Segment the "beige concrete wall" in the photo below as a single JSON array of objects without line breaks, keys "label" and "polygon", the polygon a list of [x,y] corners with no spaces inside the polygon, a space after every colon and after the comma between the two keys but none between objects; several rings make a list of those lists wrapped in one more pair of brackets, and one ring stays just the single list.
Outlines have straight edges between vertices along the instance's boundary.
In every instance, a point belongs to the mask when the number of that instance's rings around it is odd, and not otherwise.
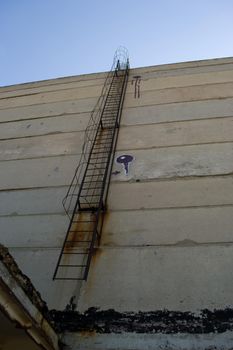
[{"label": "beige concrete wall", "polygon": [[[50,307],[63,308],[72,295],[76,295],[79,309],[83,311],[90,307],[111,308],[123,311],[155,310],[163,309],[196,311],[203,308],[224,308],[232,305],[233,288],[231,263],[233,251],[232,225],[233,203],[233,59],[221,59],[142,68],[131,70],[127,88],[116,155],[130,154],[134,157],[127,176],[120,164],[114,163],[108,203],[108,209],[100,247],[93,259],[88,281],[84,283],[52,281],[52,276],[68,223],[61,204],[79,158],[85,128],[104,81],[105,74],[96,74],[14,86],[0,89],[0,143],[0,211],[1,241],[9,247],[21,267],[30,277]],[[140,74],[140,98],[134,97],[134,77]]]}]

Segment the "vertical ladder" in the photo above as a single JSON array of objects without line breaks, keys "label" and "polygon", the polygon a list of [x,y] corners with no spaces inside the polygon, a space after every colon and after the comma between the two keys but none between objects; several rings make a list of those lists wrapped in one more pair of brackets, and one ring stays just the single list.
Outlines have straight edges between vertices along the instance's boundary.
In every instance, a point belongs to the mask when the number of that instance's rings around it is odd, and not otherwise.
[{"label": "vertical ladder", "polygon": [[118,58],[110,83],[96,128],[93,140],[86,164],[85,170],[82,176],[82,180],[76,195],[74,194],[76,202],[73,211],[67,232],[59,257],[54,274],[53,279],[70,280],[86,280],[88,275],[92,256],[96,247],[100,242],[109,184],[116,145],[119,125],[125,92],[127,83],[129,66],[128,61],[123,63]]}]

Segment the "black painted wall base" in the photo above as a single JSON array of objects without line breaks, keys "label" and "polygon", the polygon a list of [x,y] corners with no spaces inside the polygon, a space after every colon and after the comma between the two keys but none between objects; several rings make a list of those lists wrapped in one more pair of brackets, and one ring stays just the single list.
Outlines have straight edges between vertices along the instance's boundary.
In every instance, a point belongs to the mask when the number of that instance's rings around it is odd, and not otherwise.
[{"label": "black painted wall base", "polygon": [[233,330],[233,309],[228,308],[223,310],[217,310],[211,311],[207,310],[203,310],[197,315],[190,312],[183,312],[163,310],[163,311],[140,312],[136,313],[132,312],[118,312],[112,309],[102,311],[95,308],[91,308],[82,314],[76,311],[63,311],[51,310],[50,313],[51,320],[58,332],[80,332],[84,331],[100,333],[120,333],[124,332],[147,333],[162,333],[166,334],[185,333],[195,334],[212,333],[221,333]]}]

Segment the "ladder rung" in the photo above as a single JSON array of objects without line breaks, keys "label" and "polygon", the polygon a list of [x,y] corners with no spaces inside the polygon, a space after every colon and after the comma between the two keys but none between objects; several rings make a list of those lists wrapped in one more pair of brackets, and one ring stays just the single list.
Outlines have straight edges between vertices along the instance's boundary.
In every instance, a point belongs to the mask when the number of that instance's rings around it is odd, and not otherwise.
[{"label": "ladder rung", "polygon": [[105,108],[107,106],[116,106],[114,105],[118,106],[120,102],[120,100],[118,99],[111,99],[107,101],[106,102]]},{"label": "ladder rung", "polygon": [[96,221],[95,219],[93,220],[88,220],[82,221],[80,220],[74,221],[71,222],[74,223],[76,222],[81,224],[86,223],[92,223]]},{"label": "ladder rung", "polygon": [[108,157],[109,156],[100,157],[96,156],[98,157],[92,157],[89,159],[94,160],[107,159]]},{"label": "ladder rung", "polygon": [[[105,161],[96,162],[94,163],[95,162],[88,163],[91,165],[95,167],[95,166],[99,165],[97,166],[102,165],[103,165],[104,168],[106,168],[107,164],[107,160],[108,162],[107,158]],[[92,169],[94,170],[96,168]]]},{"label": "ladder rung", "polygon": [[[63,255],[87,255],[88,253],[74,252],[63,252]],[[91,250],[87,248],[86,248],[84,249]]]},{"label": "ladder rung", "polygon": [[70,277],[54,277],[54,280],[77,280],[81,281],[85,279],[84,278],[80,278]]},{"label": "ladder rung", "polygon": [[68,232],[73,233],[86,233],[90,232],[89,233],[94,231],[92,230],[78,230],[80,231],[76,230],[71,230]]},{"label": "ladder rung", "polygon": [[103,187],[103,186],[101,187],[83,187],[82,190],[94,190],[92,189],[97,190],[104,188]]},{"label": "ladder rung", "polygon": [[66,241],[67,244],[67,242],[70,243],[76,242],[77,244],[77,242],[82,243],[90,243],[93,241],[87,240],[77,240],[73,241]]},{"label": "ladder rung", "polygon": [[[86,170],[88,171],[101,170],[103,170],[103,168],[101,167],[94,167],[96,168],[88,169]],[[105,169],[104,168],[104,170],[105,170]]]},{"label": "ladder rung", "polygon": [[[110,140],[114,137],[114,133],[112,132],[110,133],[108,134],[110,135],[105,135],[102,137],[98,137],[100,138],[96,140],[95,143],[98,143],[100,141]],[[110,120],[112,120],[111,117]],[[104,119],[103,121],[105,121]]]},{"label": "ladder rung", "polygon": [[[80,212],[94,212],[92,211],[96,212],[98,209],[98,205],[97,207],[93,207],[89,206],[90,207],[84,207],[80,206],[79,209]],[[82,203],[82,205],[86,204],[87,203]]]},{"label": "ladder rung", "polygon": [[[108,140],[112,138],[113,138],[113,137],[115,133],[115,131],[113,130],[107,131],[103,129],[102,128],[102,132],[105,134],[101,135],[100,135],[96,138],[95,143],[98,143],[99,141]],[[104,122],[104,118],[102,121]]]},{"label": "ladder rung", "polygon": [[[83,181],[82,185],[93,183],[93,182],[98,183],[102,183],[103,180],[101,179],[97,180],[99,179],[93,180],[86,180],[85,178],[85,181]],[[96,176],[100,176],[100,174],[95,174],[92,176],[96,177]],[[93,175],[89,175],[91,176]]]},{"label": "ladder rung", "polygon": [[107,115],[114,117],[115,119],[116,115],[114,113],[110,112],[107,113],[106,110],[104,113],[103,111],[102,119],[105,115],[109,116]]},{"label": "ladder rung", "polygon": [[97,154],[110,153],[108,151],[102,152],[104,151],[100,152],[102,151],[98,152],[92,152],[92,154]]},{"label": "ladder rung", "polygon": [[102,119],[102,121],[109,120],[113,120],[114,118],[114,122],[116,118],[109,116],[105,117],[105,115]]},{"label": "ladder rung", "polygon": [[95,145],[93,148],[94,150],[99,149],[110,149],[111,147],[112,141],[107,143],[103,142],[97,144],[99,145]]},{"label": "ladder rung", "polygon": [[98,164],[105,164],[107,162],[107,158],[106,161],[97,162],[93,163],[95,162],[90,162],[89,164],[94,166]]},{"label": "ladder rung", "polygon": [[[93,150],[100,149],[106,149],[106,150],[110,149],[111,142],[101,142],[103,143],[96,144],[94,145]],[[107,124],[108,126],[108,123]]]},{"label": "ladder rung", "polygon": [[99,181],[98,179],[98,181],[92,180],[94,181],[84,182],[83,181],[83,185],[89,185],[87,186],[92,185],[93,185],[93,182],[98,183],[102,183],[103,181],[104,180]]},{"label": "ladder rung", "polygon": [[[106,148],[107,146],[108,149],[110,144],[111,146],[111,142],[113,138],[112,138],[108,140],[101,140],[95,143],[93,149],[95,149],[99,147],[100,146],[102,146],[102,148]],[[106,147],[104,147],[105,145]]]},{"label": "ladder rung", "polygon": [[71,264],[73,265],[60,264],[59,267],[85,267],[88,265],[77,265]]},{"label": "ladder rung", "polygon": [[92,177],[97,177],[104,176],[104,174],[93,174],[92,175],[88,175],[84,176],[89,178]]},{"label": "ladder rung", "polygon": [[99,141],[95,143],[94,148],[96,148],[103,145],[104,146],[108,146],[109,148],[109,144],[110,146],[113,138],[108,138],[110,139],[100,140]]},{"label": "ladder rung", "polygon": [[90,208],[90,205],[99,205],[99,202],[95,202],[87,203],[84,202],[79,204],[83,205],[87,205],[90,204],[88,208],[89,209],[94,208],[91,206]]}]

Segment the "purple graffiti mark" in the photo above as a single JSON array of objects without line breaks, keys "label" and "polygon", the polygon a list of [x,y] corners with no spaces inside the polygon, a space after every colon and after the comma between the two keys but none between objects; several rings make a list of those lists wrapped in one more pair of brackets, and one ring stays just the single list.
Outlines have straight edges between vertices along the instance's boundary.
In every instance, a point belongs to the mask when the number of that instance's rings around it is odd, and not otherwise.
[{"label": "purple graffiti mark", "polygon": [[125,172],[126,175],[128,175],[129,169],[129,163],[134,159],[133,156],[129,155],[122,155],[118,157],[117,156],[116,162],[123,165]]},{"label": "purple graffiti mark", "polygon": [[131,82],[132,86],[134,83],[134,98],[140,98],[140,90],[141,76],[133,76],[133,80]]}]

